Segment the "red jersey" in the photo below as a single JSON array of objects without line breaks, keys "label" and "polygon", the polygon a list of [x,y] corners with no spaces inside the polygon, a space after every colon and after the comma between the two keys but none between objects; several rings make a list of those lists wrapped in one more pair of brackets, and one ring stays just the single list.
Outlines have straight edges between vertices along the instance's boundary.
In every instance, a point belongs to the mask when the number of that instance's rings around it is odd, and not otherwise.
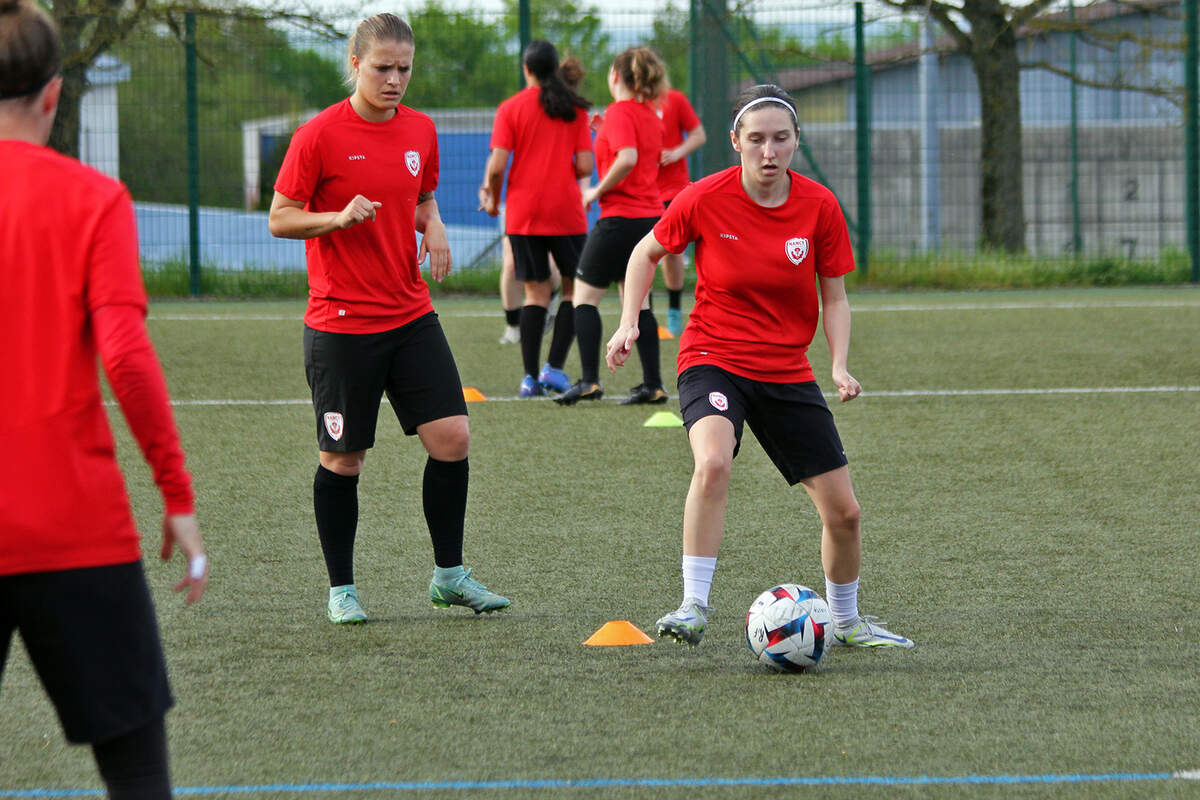
[{"label": "red jersey", "polygon": [[[696,129],[701,123],[693,108],[684,93],[676,89],[670,89],[664,97],[657,110],[663,126],[663,140],[662,147],[664,151],[679,146],[684,140],[684,134]],[[659,168],[657,183],[664,203],[671,201],[689,181],[687,159],[681,159],[673,163]]]},{"label": "red jersey", "polygon": [[381,204],[374,220],[305,240],[310,294],[304,323],[315,330],[343,333],[374,333],[396,328],[433,310],[428,287],[419,273],[414,218],[418,195],[436,189],[439,169],[436,133],[433,121],[426,115],[401,105],[386,122],[370,122],[357,115],[348,99],[329,107],[294,132],[274,187],[276,191],[315,212],[341,211],[358,194]]},{"label": "red jersey", "polygon": [[512,163],[508,173],[505,219],[506,232],[510,234],[555,236],[586,234],[587,223],[574,162],[577,153],[592,151],[592,145],[586,109],[576,108],[576,118],[570,122],[548,116],[540,104],[540,87],[529,87],[499,105],[494,121],[490,146],[507,150],[512,154]]},{"label": "red jersey", "polygon": [[671,253],[682,253],[689,242],[696,242],[696,302],[680,341],[678,372],[699,364],[713,365],[752,380],[781,383],[814,380],[806,355],[820,316],[815,276],[836,277],[854,270],[853,254],[844,217],[831,190],[790,170],[791,187],[787,200],[780,207],[766,208],[752,201],[741,185],[741,166],[734,166],[689,185],[678,195],[655,226],[653,235]]},{"label": "red jersey", "polygon": [[662,148],[662,127],[652,107],[647,103],[629,100],[612,103],[606,110],[601,128],[595,142],[595,152],[599,175],[603,180],[620,149],[637,148],[638,160],[632,171],[614,188],[599,198],[602,217],[644,218],[661,216],[662,204],[657,185],[658,164]]},{"label": "red jersey", "polygon": [[111,383],[171,513],[191,513],[193,498],[161,371],[145,333],[146,300],[138,261],[135,219],[129,195],[121,184],[45,147],[18,141],[0,141],[0,163],[4,163],[4,190],[0,194],[0,285],[4,286],[5,312],[0,318],[0,359],[6,374],[4,395],[8,457],[0,460],[0,576],[130,563],[141,558],[140,546],[100,390],[96,355],[103,355]]}]

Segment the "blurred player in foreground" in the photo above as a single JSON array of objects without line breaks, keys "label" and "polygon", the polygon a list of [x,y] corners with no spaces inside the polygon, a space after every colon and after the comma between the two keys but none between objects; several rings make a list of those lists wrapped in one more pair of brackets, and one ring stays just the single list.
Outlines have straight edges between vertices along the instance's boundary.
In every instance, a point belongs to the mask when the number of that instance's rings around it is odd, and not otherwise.
[{"label": "blurred player in foreground", "polygon": [[62,89],[60,41],[55,25],[33,0],[0,0],[0,163],[4,164],[0,208],[0,278],[7,308],[0,322],[0,360],[4,365],[7,458],[0,462],[0,674],[15,630],[20,633],[34,667],[55,706],[68,742],[89,743],[111,798],[167,798],[171,796],[164,714],[173,705],[154,610],[142,567],[140,544],[101,396],[96,360],[99,356],[115,396],[165,501],[161,557],[166,561],[177,546],[188,560],[178,586],[189,604],[201,599],[208,581],[207,561],[193,509],[193,490],[170,407],[166,384],[144,324],[147,302],[141,278],[133,205],[123,185],[46,147]]},{"label": "blurred player in foreground", "polygon": [[607,363],[612,370],[624,363],[639,336],[638,314],[660,258],[696,242],[697,301],[681,341],[678,359],[680,404],[694,459],[694,472],[683,512],[683,603],[656,623],[658,634],[694,646],[701,642],[710,613],[709,596],[724,527],[731,468],[746,423],[789,484],[803,483],[822,520],[821,553],[836,645],[913,647],[913,641],[889,632],[880,621],[860,615],[857,603],[861,557],[860,513],[840,438],[806,356],[820,316],[832,359],[832,379],[843,403],[858,396],[862,387],[847,370],[851,320],[843,277],[855,268],[847,228],[837,200],[828,189],[788,169],[799,140],[795,103],[779,86],[758,85],[743,92],[735,106],[730,138],[741,163],[686,187],[629,258],[621,325],[607,345]]},{"label": "blurred player in foreground", "polygon": [[[418,266],[430,256],[432,277],[439,282],[451,271],[451,252],[434,195],[439,171],[436,131],[430,117],[400,104],[413,71],[415,43],[411,27],[394,14],[381,13],[361,21],[347,46],[352,96],[324,110],[294,133],[277,179],[268,223],[274,236],[305,239],[310,291],[304,331],[305,364],[316,416],[319,457],[313,488],[315,519],[330,582],[327,616],[333,623],[361,623],[367,621],[354,584],[353,553],[359,512],[357,486],[367,450],[373,446],[380,401],[385,392],[406,435],[417,435],[428,454],[422,484],[423,509],[433,544],[435,567],[428,591],[434,606],[466,605],[478,614],[508,608],[509,600],[487,590],[464,569],[462,555],[469,472],[469,426],[459,373]],[[419,252],[413,229],[423,234]]]}]

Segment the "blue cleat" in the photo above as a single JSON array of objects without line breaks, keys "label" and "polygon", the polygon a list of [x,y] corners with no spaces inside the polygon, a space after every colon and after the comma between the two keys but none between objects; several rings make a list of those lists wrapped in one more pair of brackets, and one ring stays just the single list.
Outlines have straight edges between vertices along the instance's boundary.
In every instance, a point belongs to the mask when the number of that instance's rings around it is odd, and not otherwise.
[{"label": "blue cleat", "polygon": [[560,394],[565,392],[570,388],[571,384],[568,376],[563,370],[554,368],[547,362],[542,368],[538,377],[538,383],[544,390],[553,391]]}]

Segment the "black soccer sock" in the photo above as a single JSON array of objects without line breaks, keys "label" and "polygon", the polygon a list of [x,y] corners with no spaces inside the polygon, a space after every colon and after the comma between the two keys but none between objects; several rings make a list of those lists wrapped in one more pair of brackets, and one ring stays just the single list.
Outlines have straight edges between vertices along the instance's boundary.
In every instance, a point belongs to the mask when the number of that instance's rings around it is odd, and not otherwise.
[{"label": "black soccer sock", "polygon": [[525,373],[537,378],[539,369],[540,352],[548,309],[544,307],[535,305],[524,305],[520,311],[520,344]]},{"label": "black soccer sock", "polygon": [[353,552],[358,518],[357,475],[349,476],[341,475],[319,465],[314,478],[313,488],[314,508],[318,533],[331,587],[354,584],[353,563]]},{"label": "black soccer sock", "polygon": [[636,344],[642,366],[643,378],[645,385],[651,388],[662,388],[658,326],[654,313],[648,309],[640,310],[638,319],[639,337]]},{"label": "black soccer sock", "polygon": [[668,289],[668,298],[669,308],[677,310],[681,309],[682,289]]},{"label": "black soccer sock", "polygon": [[602,325],[601,319],[597,306],[588,304],[576,304],[575,309],[575,329],[581,365],[581,381],[593,383],[598,383]]},{"label": "black soccer sock", "polygon": [[521,308],[519,307],[514,309],[506,309],[504,313],[505,313],[506,324],[510,326],[518,326],[520,321]]},{"label": "black soccer sock", "polygon": [[435,565],[439,567],[451,567],[463,565],[464,524],[469,480],[469,464],[467,458],[455,462],[440,461],[429,457],[424,471],[422,495],[424,512],[433,544]]},{"label": "black soccer sock", "polygon": [[561,302],[555,319],[554,328],[547,360],[551,367],[561,370],[565,363],[566,358],[575,335],[575,320],[574,307],[572,301],[563,299]]},{"label": "black soccer sock", "polygon": [[93,744],[92,749],[99,771],[107,789],[110,800],[169,800],[171,793],[166,735],[163,717],[159,716],[145,726],[107,741]]}]

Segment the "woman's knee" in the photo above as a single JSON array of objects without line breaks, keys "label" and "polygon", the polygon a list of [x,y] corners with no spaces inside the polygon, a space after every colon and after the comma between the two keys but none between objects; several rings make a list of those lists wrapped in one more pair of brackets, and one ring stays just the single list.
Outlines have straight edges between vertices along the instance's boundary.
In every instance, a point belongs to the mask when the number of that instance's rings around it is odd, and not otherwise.
[{"label": "woman's knee", "polygon": [[434,421],[420,427],[418,432],[429,455],[438,461],[459,461],[468,457],[470,440],[469,427],[466,416],[456,416]]},{"label": "woman's knee", "polygon": [[695,454],[694,475],[702,491],[710,492],[727,490],[731,475],[732,457],[727,453],[715,451],[706,451]]}]

